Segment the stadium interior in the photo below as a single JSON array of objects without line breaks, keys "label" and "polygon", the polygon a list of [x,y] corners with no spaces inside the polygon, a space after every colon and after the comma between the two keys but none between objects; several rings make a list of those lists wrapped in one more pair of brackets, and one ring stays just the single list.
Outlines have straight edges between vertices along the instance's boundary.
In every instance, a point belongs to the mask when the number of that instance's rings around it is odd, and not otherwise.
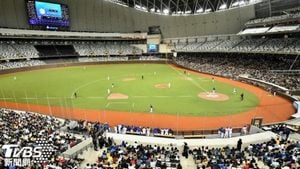
[{"label": "stadium interior", "polygon": [[[0,0],[0,147],[0,168],[6,169],[124,169],[230,169],[300,169],[300,0],[294,0]],[[209,82],[221,79],[225,79],[254,87],[268,93],[268,97],[256,94],[258,99],[271,100],[273,96],[287,101],[294,113],[285,115],[284,120],[272,111],[268,111],[269,116],[275,116],[276,122],[268,123],[264,116],[253,116],[244,112],[248,122],[242,125],[224,125],[212,116],[210,120],[220,124],[218,128],[199,128],[192,130],[182,130],[172,127],[184,123],[177,119],[172,126],[151,126],[147,123],[143,125],[139,118],[118,124],[113,121],[99,121],[86,114],[79,117],[70,117],[74,110],[66,104],[58,108],[64,115],[55,114],[53,105],[36,105],[50,108],[46,111],[32,108],[26,92],[26,101],[18,104],[18,92],[5,88],[1,84],[6,84],[5,78],[13,77],[11,84],[20,80],[19,88],[23,88],[20,74],[73,67],[108,66],[136,64],[142,65],[161,64],[172,65],[185,76],[197,73],[209,78]],[[120,109],[119,113],[126,112],[142,116],[160,116],[150,103],[150,112],[143,113]],[[75,100],[82,93],[74,91],[70,100]],[[112,84],[108,90],[108,94],[120,84]],[[177,84],[169,83],[165,88],[173,88]],[[270,108],[259,109],[263,115]],[[146,80],[150,75],[142,74],[141,78]],[[195,85],[198,81],[186,79]],[[230,121],[235,115],[226,115]],[[160,118],[160,124],[169,119]],[[264,102],[259,102],[257,106],[264,106]],[[106,80],[114,79],[107,74]],[[215,95],[215,87],[210,94]],[[39,79],[28,83],[37,83]],[[240,98],[244,101],[244,92]],[[140,70],[133,70],[138,75]],[[187,90],[180,87],[180,92]],[[167,99],[176,100],[175,96]],[[91,79],[90,83],[94,83],[95,79]],[[235,95],[237,86],[233,91]],[[7,98],[10,93],[12,98]],[[174,118],[179,118],[178,113]]]}]

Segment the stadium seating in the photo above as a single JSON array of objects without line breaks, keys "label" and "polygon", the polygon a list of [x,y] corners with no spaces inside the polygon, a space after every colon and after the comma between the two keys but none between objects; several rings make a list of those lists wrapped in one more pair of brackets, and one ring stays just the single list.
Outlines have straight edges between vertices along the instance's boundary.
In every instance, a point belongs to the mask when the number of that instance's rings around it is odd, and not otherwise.
[{"label": "stadium seating", "polygon": [[0,58],[1,60],[10,59],[15,59],[20,57],[19,53],[13,48],[10,44],[0,43]]},{"label": "stadium seating", "polygon": [[[282,74],[270,71],[273,70],[288,70],[293,62],[295,61],[295,57],[291,56],[290,57],[286,56],[272,56],[255,54],[241,55],[232,53],[224,54],[211,54],[207,53],[209,54],[182,55],[176,58],[175,61],[178,64],[201,72],[205,72],[218,75],[232,78],[237,79],[241,75],[246,74],[253,78],[258,79],[276,84],[287,88],[291,90],[300,90],[300,79],[297,74]],[[293,64],[293,69],[297,70],[300,69],[299,61]]]},{"label": "stadium seating", "polygon": [[295,20],[299,18],[300,18],[300,12],[294,12],[296,13],[287,14],[276,16],[263,18],[255,19],[251,20],[244,24],[247,26],[251,26],[264,25],[275,23],[285,22],[289,20]]},{"label": "stadium seating", "polygon": [[[58,131],[64,122],[60,120],[53,117],[41,115],[33,113],[27,112],[17,111],[5,109],[0,109],[1,118],[0,121],[0,131],[1,135],[0,140],[0,146],[7,144],[16,144],[26,146],[30,146],[34,141],[37,145],[39,139],[44,139],[52,143],[53,147],[53,151],[51,153],[52,158],[55,159],[50,163],[58,163],[60,153],[61,153],[81,142],[83,138],[82,137],[78,138],[68,133],[63,133]],[[62,167],[69,165],[73,166],[78,165],[79,162],[75,159],[65,159],[65,161],[62,165]],[[30,168],[41,168],[40,164],[32,163]]]},{"label": "stadium seating", "polygon": [[[264,43],[256,47],[253,51],[262,52],[266,52],[279,51],[284,50],[285,47],[292,45],[293,42],[297,40],[290,38],[286,38],[288,39],[270,39],[268,40]],[[285,50],[285,52],[288,52],[288,50]]]},{"label": "stadium seating", "polygon": [[17,68],[28,67],[41,65],[45,65],[45,62],[40,60],[31,60],[27,61],[22,61],[6,62],[0,63],[0,70],[11,69]]},{"label": "stadium seating", "polygon": [[74,46],[77,52],[82,56],[95,56],[114,55],[138,55],[142,54],[142,51],[141,50],[126,43],[120,43],[114,42],[116,43],[95,42],[97,43],[76,44]]},{"label": "stadium seating", "polygon": [[[0,145],[7,144],[19,144],[24,145],[41,137],[44,137],[53,144],[56,153],[50,155],[54,157],[50,162],[42,167],[74,168],[81,166],[91,166],[101,168],[115,167],[118,168],[178,168],[182,167],[181,160],[191,155],[195,163],[195,168],[203,169],[203,167],[236,168],[248,167],[253,168],[263,168],[268,167],[272,168],[295,167],[299,166],[300,145],[297,141],[290,140],[283,134],[281,138],[279,137],[266,142],[247,145],[240,148],[233,146],[228,146],[220,148],[203,146],[190,148],[186,142],[183,147],[171,144],[167,146],[158,144],[152,145],[145,145],[133,140],[132,142],[122,141],[117,143],[113,138],[107,137],[99,133],[103,128],[107,133],[111,130],[107,124],[95,123],[80,121],[72,124],[70,129],[71,133],[63,129],[66,124],[64,120],[28,112],[16,111],[5,109],[0,109],[1,115],[0,125],[1,130]],[[85,157],[79,153],[88,149],[92,143],[96,153],[99,154],[97,160],[90,164],[85,163]],[[40,168],[42,164],[32,163],[29,168],[35,169]],[[76,130],[77,135],[71,132]],[[284,157],[285,161],[281,161]]]},{"label": "stadium seating", "polygon": [[[136,104],[137,111],[142,105],[126,101],[108,100],[104,113],[94,110],[101,122],[95,121],[94,115],[78,113],[76,108],[85,108],[84,103],[79,103],[85,99],[94,99],[95,108],[106,104],[106,98],[112,91],[117,92],[123,88],[116,84],[121,80],[113,77],[115,72],[109,72],[104,78],[98,73],[104,70],[99,68],[97,77],[88,80],[81,78],[87,75],[87,65],[114,63],[164,63],[193,70],[244,82],[246,78],[266,82],[264,88],[273,92],[272,86],[278,85],[288,89],[282,95],[292,98],[288,92],[300,93],[300,7],[285,11],[300,0],[232,0],[174,1],[144,1],[110,0],[106,2],[99,1],[65,1],[60,5],[49,3],[54,9],[34,8],[38,4],[30,0],[31,5],[24,2],[6,0],[0,3],[3,7],[0,16],[0,74],[9,79],[5,85],[20,88],[19,92],[1,88],[1,105],[21,108],[27,103],[27,109],[37,108],[39,113],[4,108],[0,108],[0,169],[5,168],[3,163],[12,160],[21,161],[26,153],[25,147],[34,148],[46,145],[42,150],[49,158],[42,162],[29,161],[29,166],[20,169],[179,169],[183,168],[206,169],[260,169],[300,169],[300,147],[299,128],[289,125],[291,121],[265,125],[251,132],[249,124],[230,125],[208,130],[198,129],[192,130],[184,129],[177,118],[177,128],[163,128],[142,126],[143,120],[132,118],[138,126],[127,124],[117,124],[111,125],[104,121],[113,113],[107,110],[118,111],[107,106],[112,103],[128,105],[131,111]],[[5,74],[31,70],[64,66],[79,65],[83,67],[71,75],[82,79],[66,83],[73,89],[57,95],[47,91],[47,97],[39,96],[39,92],[33,97],[28,98],[26,93],[38,91],[23,91],[22,87],[33,84],[29,83],[16,83],[23,76]],[[102,79],[109,89],[100,90],[106,95],[98,97],[82,96],[88,92],[82,88],[92,84],[92,88],[98,89]],[[263,108],[249,110],[249,119],[266,110],[272,113],[275,106],[254,101],[250,104],[260,104]],[[137,70],[131,76],[141,76],[141,80],[155,82],[149,75],[160,75],[159,70],[155,69],[154,74]],[[22,154],[22,158],[8,159],[4,145],[17,145],[13,155]],[[49,16],[60,13],[72,21],[70,27],[50,26],[63,20],[60,16],[56,17]],[[31,13],[42,13],[34,18],[47,21],[46,25],[30,23]],[[152,103],[150,109],[152,121],[151,125],[155,125],[157,113],[152,113]],[[166,93],[171,92],[179,86],[167,81],[170,89]],[[162,96],[150,96],[154,103],[159,102],[159,97],[165,97],[162,90]],[[72,120],[59,118],[65,113],[74,116]],[[157,51],[150,53],[152,45],[160,44]],[[48,106],[51,115],[38,114],[45,113],[43,106]],[[178,96],[178,102],[191,96]],[[181,70],[185,75],[190,76],[190,71]],[[60,102],[71,102],[72,108]],[[135,84],[123,79],[129,85],[133,88]],[[14,98],[9,98],[7,92],[14,94]],[[31,157],[25,160],[40,160]],[[180,80],[194,80],[180,77]],[[8,169],[17,168],[11,164]],[[182,117],[188,120],[195,117]],[[291,116],[298,118],[299,113]],[[60,84],[59,77],[55,83]],[[240,112],[245,108],[239,106]],[[252,106],[246,102],[244,106]],[[38,80],[49,77],[44,76]],[[48,105],[44,103],[47,98]],[[295,138],[290,137],[291,132]],[[31,81],[41,86],[38,82]],[[132,11],[131,7],[138,11]],[[58,77],[57,73],[52,77]],[[48,102],[51,98],[53,103]],[[142,98],[147,96],[137,96]]]},{"label": "stadium seating", "polygon": [[265,38],[245,39],[233,38],[226,40],[217,40],[193,43],[182,43],[174,44],[172,49],[178,52],[217,52],[215,51],[224,52],[234,52],[265,53],[277,53],[296,54],[300,53],[300,40],[296,38]]}]

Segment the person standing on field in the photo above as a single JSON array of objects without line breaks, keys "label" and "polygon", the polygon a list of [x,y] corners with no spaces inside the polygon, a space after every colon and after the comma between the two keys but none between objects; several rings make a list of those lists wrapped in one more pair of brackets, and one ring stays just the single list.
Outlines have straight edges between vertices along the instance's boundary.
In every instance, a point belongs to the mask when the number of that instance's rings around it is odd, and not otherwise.
[{"label": "person standing on field", "polygon": [[151,114],[154,110],[152,105],[150,103],[150,112]]}]

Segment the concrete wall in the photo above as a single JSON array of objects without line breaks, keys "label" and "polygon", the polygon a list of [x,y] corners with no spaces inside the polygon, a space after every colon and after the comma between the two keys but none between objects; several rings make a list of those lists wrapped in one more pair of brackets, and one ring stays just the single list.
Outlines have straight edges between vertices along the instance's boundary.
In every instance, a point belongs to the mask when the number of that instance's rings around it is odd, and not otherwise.
[{"label": "concrete wall", "polygon": [[[163,34],[163,38],[192,36],[218,34],[225,34],[236,33],[240,31],[246,21],[254,17],[255,15],[254,7],[250,6],[228,10],[226,11],[200,15],[188,16],[168,16],[153,14],[135,10],[131,8],[125,7],[101,0],[51,0],[51,2],[57,2],[67,4],[69,7],[71,19],[71,30],[76,31],[86,31],[109,32],[130,32],[137,31],[148,32],[148,26],[159,25]],[[0,0],[0,27],[19,28],[29,28],[27,21],[27,16],[25,0]]]}]

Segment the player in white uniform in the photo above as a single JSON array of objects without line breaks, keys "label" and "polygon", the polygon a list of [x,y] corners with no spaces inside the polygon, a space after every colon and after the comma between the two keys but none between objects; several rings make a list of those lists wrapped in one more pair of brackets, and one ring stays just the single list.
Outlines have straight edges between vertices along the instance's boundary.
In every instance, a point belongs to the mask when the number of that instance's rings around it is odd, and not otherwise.
[{"label": "player in white uniform", "polygon": [[236,94],[236,88],[233,88],[233,94]]}]

